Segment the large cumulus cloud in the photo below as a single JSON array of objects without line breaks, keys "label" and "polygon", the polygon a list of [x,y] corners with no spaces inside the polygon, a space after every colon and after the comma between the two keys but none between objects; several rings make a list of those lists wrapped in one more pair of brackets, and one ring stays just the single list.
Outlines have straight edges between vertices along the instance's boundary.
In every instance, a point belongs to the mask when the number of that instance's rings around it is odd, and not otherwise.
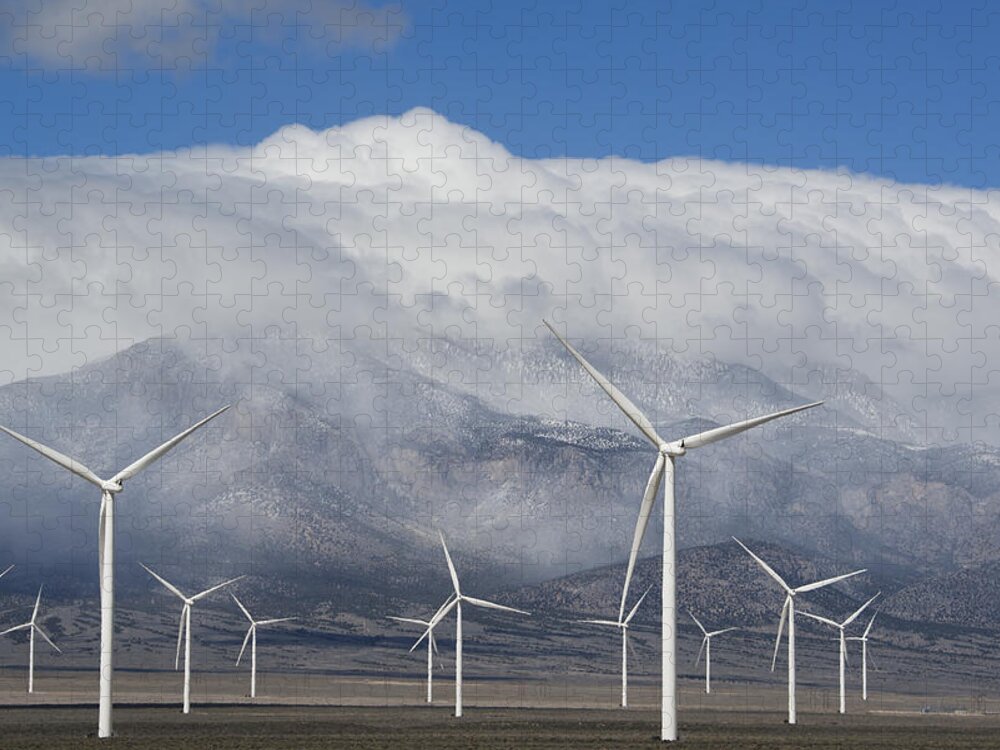
[{"label": "large cumulus cloud", "polygon": [[321,343],[359,336],[403,341],[443,335],[494,339],[501,348],[541,334],[539,318],[550,314],[573,335],[601,339],[646,338],[680,357],[708,356],[750,364],[791,387],[824,373],[857,369],[902,401],[942,439],[990,439],[997,426],[995,399],[1000,348],[995,277],[1000,267],[998,195],[957,188],[894,184],[857,174],[758,167],[682,158],[648,164],[619,158],[530,160],[512,157],[503,147],[426,109],[398,117],[373,117],[323,132],[288,126],[252,148],[222,146],[113,158],[3,159],[0,165],[0,383],[64,370],[151,336],[252,338],[272,327]]}]

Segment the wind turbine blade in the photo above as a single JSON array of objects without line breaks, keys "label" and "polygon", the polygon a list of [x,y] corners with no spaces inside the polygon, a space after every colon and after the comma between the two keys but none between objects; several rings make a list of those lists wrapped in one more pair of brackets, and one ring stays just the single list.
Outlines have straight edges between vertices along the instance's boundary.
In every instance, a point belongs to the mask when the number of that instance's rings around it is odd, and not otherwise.
[{"label": "wind turbine blade", "polygon": [[772,661],[771,670],[773,673],[775,667],[781,639],[789,607],[790,598],[786,596],[785,602],[783,607],[781,613]]},{"label": "wind turbine blade", "polygon": [[851,573],[835,577],[814,583],[798,587],[795,590],[796,593],[801,593],[816,590],[832,584],[858,575],[866,572],[866,569],[862,569]]},{"label": "wind turbine blade", "polygon": [[657,447],[665,442],[659,436],[651,423],[641,411],[621,392],[560,335],[548,321],[542,321],[570,353],[623,412],[638,428],[651,443]]},{"label": "wind turbine blade", "polygon": [[702,639],[700,648],[693,666],[697,667],[700,662],[701,657],[706,645],[708,641],[708,636],[706,635]]},{"label": "wind turbine blade", "polygon": [[292,621],[298,619],[294,617],[287,617],[285,618],[277,618],[259,621],[255,624],[259,626],[262,625],[272,625],[285,622]]},{"label": "wind turbine blade", "polygon": [[186,618],[185,616],[187,611],[188,606],[186,602],[182,608],[179,626],[175,660],[175,672],[179,667],[179,661],[183,637]]},{"label": "wind turbine blade", "polygon": [[54,649],[61,654],[62,652],[61,650],[38,625],[34,625],[32,626],[39,635]]},{"label": "wind turbine blade", "polygon": [[182,600],[186,601],[187,597],[176,587],[157,574],[144,564],[140,562],[140,566],[144,569],[170,591],[180,598]]},{"label": "wind turbine blade", "polygon": [[630,623],[640,606],[643,601],[651,590],[652,589],[652,585],[648,587],[633,607],[629,614],[625,620],[625,624]]},{"label": "wind turbine blade", "polygon": [[872,669],[876,671],[880,671],[873,659],[872,654],[870,649],[867,654],[867,660]]},{"label": "wind turbine blade", "polygon": [[103,481],[94,472],[78,461],[5,427],[0,426],[0,430],[71,472],[99,487],[103,487]]},{"label": "wind turbine blade", "polygon": [[431,619],[428,624],[428,629],[432,630],[460,601],[460,597],[454,596],[450,596],[446,601],[439,609]]},{"label": "wind turbine blade", "polygon": [[242,657],[245,651],[253,632],[255,626],[251,624],[247,631],[240,651],[238,657],[236,661],[236,665],[239,666],[241,662]]},{"label": "wind turbine blade", "polygon": [[735,435],[773,420],[821,405],[824,402],[820,401],[784,410],[767,415],[746,420],[713,429],[684,438],[680,442],[681,446],[687,449],[699,448]]},{"label": "wind turbine blade", "polygon": [[655,463],[644,492],[634,533],[619,612],[619,621],[623,620],[631,579],[645,532],[649,522],[663,474],[666,459],[663,453],[658,453]]},{"label": "wind turbine blade", "polygon": [[787,584],[782,577],[773,570],[770,566],[754,553],[736,537],[732,537],[734,541],[746,551],[758,564],[765,572],[781,585],[785,592],[792,593],[792,589]]},{"label": "wind turbine blade", "polygon": [[458,576],[454,565],[443,536],[443,534],[439,529],[439,536],[442,544],[453,585],[456,596],[461,596]]},{"label": "wind turbine blade", "polygon": [[42,586],[40,586],[39,589],[34,606],[31,618],[31,623],[35,623],[40,606],[40,602],[42,593]]},{"label": "wind turbine blade", "polygon": [[100,571],[104,571],[104,567],[106,548],[105,544],[107,527],[108,507],[109,500],[112,496],[108,493],[102,490],[99,511],[98,542],[98,559]]},{"label": "wind turbine blade", "polygon": [[716,631],[706,634],[710,637],[714,637],[725,633],[735,631],[740,629],[736,627],[731,627]]},{"label": "wind turbine blade", "polygon": [[472,605],[484,608],[490,608],[530,616],[530,612],[499,604],[485,600],[463,595],[462,599]]},{"label": "wind turbine blade", "polygon": [[584,619],[576,621],[576,622],[589,624],[593,624],[605,626],[618,627],[622,627],[622,623],[615,621],[595,619]]},{"label": "wind turbine blade", "polygon": [[846,642],[846,638],[845,641],[843,645],[844,655],[845,665],[849,666],[849,662],[848,651]]},{"label": "wind turbine blade", "polygon": [[803,611],[800,611],[799,614],[817,621],[839,629],[840,628],[840,624],[827,618]]},{"label": "wind turbine blade", "polygon": [[430,644],[433,652],[436,656],[439,653],[436,641],[434,637],[433,632],[430,632],[429,635]]},{"label": "wind turbine blade", "polygon": [[223,582],[201,592],[190,598],[193,601],[197,601],[206,597],[212,593],[220,589],[230,585],[246,577],[244,574],[235,578]]},{"label": "wind turbine blade", "polygon": [[626,642],[629,652],[634,659],[638,662],[638,654],[633,644],[633,639],[626,637]]},{"label": "wind turbine blade", "polygon": [[429,627],[418,639],[411,647],[408,653],[412,653],[423,641],[424,639],[429,637],[432,633],[432,631]]},{"label": "wind turbine blade", "polygon": [[863,637],[867,638],[871,630],[875,620],[879,612],[877,610],[873,615],[869,623],[864,632]]},{"label": "wind turbine blade", "polygon": [[881,592],[879,592],[868,600],[846,620],[844,622],[842,625],[846,627],[848,625],[856,619],[875,599],[879,596]]},{"label": "wind turbine blade", "polygon": [[708,635],[707,631],[702,624],[692,612],[688,610],[690,616],[697,625],[704,635]]},{"label": "wind turbine blade", "polygon": [[237,604],[246,617],[248,621],[252,624],[254,621],[251,615],[247,609],[235,595],[234,593],[230,595]]},{"label": "wind turbine blade", "polygon": [[423,624],[430,627],[430,623],[435,623],[440,614],[450,605],[455,598],[455,594],[451,593],[442,604],[432,617],[430,621]]},{"label": "wind turbine blade", "polygon": [[433,629],[458,603],[460,599],[455,597],[445,606],[437,612],[425,631],[410,649],[410,654],[419,646],[422,641],[432,633]]},{"label": "wind turbine blade", "polygon": [[0,572],[0,578],[1,578],[11,571],[15,566],[13,564],[9,566],[2,572]]},{"label": "wind turbine blade", "polygon": [[116,474],[111,481],[116,482],[123,482],[131,478],[156,461],[195,431],[230,408],[231,405],[227,405],[198,422],[181,433],[172,438]]},{"label": "wind turbine blade", "polygon": [[32,623],[29,622],[9,628],[1,632],[0,631],[0,636],[1,636],[17,631],[25,629],[32,627]]},{"label": "wind turbine blade", "polygon": [[413,618],[409,618],[393,616],[387,616],[387,619],[393,620],[399,622],[414,624],[419,625],[426,628],[430,625],[429,621],[425,621]]}]

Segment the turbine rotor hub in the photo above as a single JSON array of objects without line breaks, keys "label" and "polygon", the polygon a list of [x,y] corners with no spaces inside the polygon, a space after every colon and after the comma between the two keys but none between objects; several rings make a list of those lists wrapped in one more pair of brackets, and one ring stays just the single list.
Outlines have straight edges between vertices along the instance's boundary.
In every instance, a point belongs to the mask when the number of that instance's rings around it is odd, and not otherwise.
[{"label": "turbine rotor hub", "polygon": [[102,491],[113,495],[123,491],[123,484],[120,482],[114,482],[110,480],[104,480],[101,484]]},{"label": "turbine rotor hub", "polygon": [[686,454],[686,450],[680,442],[676,442],[672,443],[664,443],[659,446],[659,450],[662,455],[668,457],[678,457]]}]

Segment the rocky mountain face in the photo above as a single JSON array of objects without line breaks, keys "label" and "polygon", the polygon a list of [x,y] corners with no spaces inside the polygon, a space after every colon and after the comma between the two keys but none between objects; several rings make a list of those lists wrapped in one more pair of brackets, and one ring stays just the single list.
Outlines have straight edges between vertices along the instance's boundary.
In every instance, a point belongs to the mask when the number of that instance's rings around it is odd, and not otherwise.
[{"label": "rocky mountain face", "polygon": [[[627,554],[641,493],[656,454],[554,341],[494,342],[285,339],[276,334],[242,342],[150,340],[67,374],[0,387],[0,422],[77,458],[106,476],[226,402],[236,406],[137,478],[116,499],[121,595],[147,597],[150,584],[139,560],[192,590],[229,575],[247,573],[273,596],[362,614],[440,598],[448,583],[436,531],[445,532],[465,583],[485,593],[571,575],[621,562]],[[917,447],[913,417],[857,374],[821,369],[799,387],[787,388],[753,371],[707,359],[681,359],[651,347],[594,351],[592,360],[645,410],[668,439],[824,396],[828,405],[694,452],[679,460],[677,482],[679,548],[709,547],[737,535],[786,547],[833,570],[865,566],[895,591],[922,578],[1000,559],[999,452],[981,446]],[[54,597],[96,593],[96,536],[98,491],[5,436],[0,436],[0,549],[20,570],[6,585],[30,589],[43,578]],[[681,564],[705,579],[731,583],[753,574],[741,557],[687,551]],[[750,619],[776,611],[755,586],[720,604],[699,604]],[[595,612],[617,601],[611,581],[593,600]],[[657,518],[648,531],[645,554],[658,550],[661,527]],[[588,596],[584,590],[555,592],[556,597]],[[656,576],[643,566],[637,587]]]},{"label": "rocky mountain face", "polygon": [[[784,593],[737,544],[730,542],[681,550],[678,556],[678,617],[683,627],[695,627],[687,612],[694,612],[708,628],[732,627],[752,628],[776,626],[784,600]],[[533,610],[558,613],[568,618],[583,617],[616,618],[625,571],[625,565],[617,564],[507,592],[508,599]],[[834,586],[801,596],[797,602],[797,609],[843,618],[880,589],[895,590],[904,586],[903,582],[866,572]],[[857,569],[848,564],[749,538],[745,543],[757,554],[761,556],[793,586],[852,572]],[[640,560],[636,567],[627,608],[631,608],[644,591],[649,592],[636,614],[635,623],[659,623],[661,588],[660,560],[658,555]]]}]

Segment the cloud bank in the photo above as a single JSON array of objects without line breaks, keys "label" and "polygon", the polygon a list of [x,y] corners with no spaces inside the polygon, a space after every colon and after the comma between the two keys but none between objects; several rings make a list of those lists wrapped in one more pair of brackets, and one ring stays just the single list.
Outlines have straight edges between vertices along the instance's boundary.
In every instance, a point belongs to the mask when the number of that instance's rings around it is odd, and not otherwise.
[{"label": "cloud bank", "polygon": [[0,383],[65,370],[152,336],[235,339],[258,338],[274,327],[324,348],[357,337],[402,341],[443,336],[492,339],[502,348],[545,334],[538,321],[550,315],[571,334],[611,345],[626,339],[647,339],[679,357],[710,357],[749,364],[791,388],[829,372],[859,370],[906,404],[943,440],[990,439],[997,427],[1000,342],[996,277],[1000,267],[1000,196],[958,188],[895,184],[849,173],[762,168],[695,159],[673,159],[651,164],[619,159],[518,159],[482,135],[422,108],[398,117],[373,117],[322,132],[287,126],[252,148],[220,146],[138,156],[0,160]]}]

